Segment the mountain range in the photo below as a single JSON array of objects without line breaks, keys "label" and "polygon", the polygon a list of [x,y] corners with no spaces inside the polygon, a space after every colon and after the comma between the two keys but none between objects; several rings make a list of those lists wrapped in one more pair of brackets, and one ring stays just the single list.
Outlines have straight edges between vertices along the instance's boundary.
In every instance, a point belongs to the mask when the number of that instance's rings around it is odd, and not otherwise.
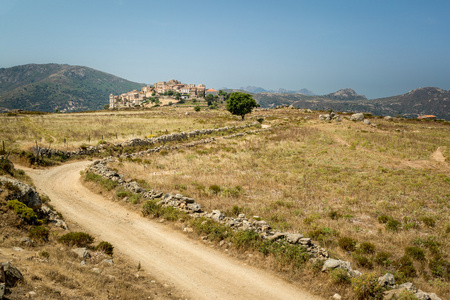
[{"label": "mountain range", "polygon": [[132,82],[116,76],[87,67],[56,64],[29,64],[25,65],[0,69],[0,110],[13,109],[20,109],[36,111],[52,112],[56,110],[63,112],[94,110],[103,108],[108,102],[110,93],[119,94],[141,88],[143,84]]},{"label": "mountain range", "polygon": [[[8,68],[0,68],[0,112],[16,109],[50,112],[57,110],[63,112],[81,111],[102,109],[108,102],[109,94],[119,94],[141,88],[144,84],[129,81],[119,77],[87,67],[56,64],[30,64]],[[303,89],[294,91],[282,89],[275,90],[266,90],[260,87],[248,86],[237,90],[223,89],[228,92],[235,91],[243,91],[251,93],[257,102],[263,107],[274,107],[280,105],[292,105],[296,107],[318,110],[327,110],[355,112],[366,112],[378,115],[402,116],[412,118],[425,114],[435,115],[440,119],[450,120],[450,91],[434,87],[419,88],[404,94],[390,97],[374,99],[368,99],[363,95],[357,94],[353,89],[347,88],[325,95],[316,95],[307,89]]]}]

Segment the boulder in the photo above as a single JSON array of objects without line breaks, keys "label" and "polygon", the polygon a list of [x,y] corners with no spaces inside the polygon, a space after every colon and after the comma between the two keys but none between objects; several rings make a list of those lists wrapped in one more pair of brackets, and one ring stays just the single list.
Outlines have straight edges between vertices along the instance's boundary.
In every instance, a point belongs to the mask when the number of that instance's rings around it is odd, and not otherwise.
[{"label": "boulder", "polygon": [[351,121],[363,121],[364,119],[364,114],[362,113],[355,113],[357,114],[352,114],[350,118]]},{"label": "boulder", "polygon": [[41,208],[42,202],[38,194],[35,189],[31,186],[27,184],[21,182],[17,180],[2,176],[0,176],[0,182],[4,184],[8,183],[11,184],[17,188],[14,197],[15,198],[29,207],[34,209]]},{"label": "boulder", "polygon": [[368,119],[364,119],[363,123],[367,125],[371,125],[371,123]]},{"label": "boulder", "polygon": [[302,237],[303,239],[303,235],[301,234],[288,234],[290,233],[286,234],[286,238],[287,242],[293,244],[297,244]]},{"label": "boulder", "polygon": [[393,275],[389,273],[386,273],[385,275],[378,278],[378,281],[381,286],[386,287],[391,287],[395,285],[395,279]]},{"label": "boulder", "polygon": [[324,264],[322,268],[322,271],[326,271],[328,269],[333,269],[338,268],[345,269],[349,271],[352,270],[349,262],[347,261],[338,260],[334,259],[327,259]]},{"label": "boulder", "polygon": [[[10,262],[2,263],[2,267],[4,272],[4,278],[6,287],[13,287],[19,282],[24,280],[23,276],[19,270],[13,266],[12,266]],[[1,270],[0,273],[2,273]]]},{"label": "boulder", "polygon": [[87,248],[74,248],[76,249],[72,249],[72,252],[76,253],[78,256],[84,259],[90,258],[91,256]]}]

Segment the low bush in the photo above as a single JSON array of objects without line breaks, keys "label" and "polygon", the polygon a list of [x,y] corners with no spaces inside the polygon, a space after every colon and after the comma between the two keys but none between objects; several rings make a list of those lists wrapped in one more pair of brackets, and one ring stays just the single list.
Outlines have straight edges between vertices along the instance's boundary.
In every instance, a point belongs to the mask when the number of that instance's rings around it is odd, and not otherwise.
[{"label": "low bush", "polygon": [[48,241],[49,235],[49,229],[43,226],[36,226],[29,231],[28,236],[30,238],[36,241],[41,241],[45,242]]},{"label": "low bush", "polygon": [[392,218],[386,215],[382,215],[378,217],[378,222],[382,224],[384,224],[388,222],[388,221],[392,219]]},{"label": "low bush", "polygon": [[448,280],[450,280],[450,262],[444,259],[439,255],[436,255],[429,263],[429,267],[433,276],[442,278]]},{"label": "low bush", "polygon": [[425,260],[425,254],[424,250],[418,247],[412,246],[414,247],[409,247],[405,248],[405,254],[411,257],[416,260],[423,261]]},{"label": "low bush", "polygon": [[141,196],[142,195],[138,194],[133,193],[129,199],[129,202],[133,204],[139,204],[140,202]]},{"label": "low bush", "polygon": [[369,242],[364,242],[360,244],[358,248],[358,252],[362,253],[363,254],[374,254],[375,252],[375,245]]},{"label": "low bush", "polygon": [[108,255],[113,255],[113,249],[114,249],[113,245],[108,242],[104,241],[102,241],[94,248],[96,251],[100,251]]},{"label": "low bush", "polygon": [[197,219],[191,219],[191,225],[198,233],[207,235],[209,240],[214,241],[220,241],[228,238],[231,234],[231,228],[227,226],[223,225],[210,219],[201,218]]},{"label": "low bush", "polygon": [[369,269],[373,269],[373,263],[370,259],[363,255],[359,254],[355,255],[352,257],[355,259],[357,266],[362,267]]},{"label": "low bush", "polygon": [[39,251],[39,256],[40,256],[46,259],[49,259],[50,255],[47,251],[41,251],[40,253]]},{"label": "low bush", "polygon": [[66,245],[69,246],[85,247],[89,245],[93,242],[94,238],[90,235],[86,233],[80,232],[71,232],[66,234],[65,234],[58,238],[58,242]]},{"label": "low bush", "polygon": [[98,184],[104,188],[105,190],[109,191],[117,187],[118,183],[117,182],[103,177],[97,174],[90,172],[86,172],[84,180],[86,181],[90,181]]},{"label": "low bush", "polygon": [[7,159],[0,159],[0,175],[6,174],[13,175],[14,166],[12,162]]},{"label": "low bush", "polygon": [[417,273],[412,261],[410,257],[406,255],[405,255],[399,259],[395,262],[396,268],[397,266],[397,271],[402,273],[408,278],[417,277]]},{"label": "low bush", "polygon": [[261,238],[255,231],[251,230],[246,230],[242,231],[238,231],[233,233],[231,240],[234,245],[239,249],[247,249],[258,244],[261,240]]},{"label": "low bush", "polygon": [[126,197],[130,197],[132,196],[132,192],[122,187],[121,187],[119,188],[118,188],[116,192],[116,196],[121,199],[122,199]]},{"label": "low bush", "polygon": [[390,231],[394,231],[395,232],[399,230],[401,226],[401,222],[398,222],[400,221],[394,219],[389,219],[385,225],[386,230]]},{"label": "low bush", "polygon": [[436,226],[436,222],[434,218],[430,217],[424,217],[420,219],[422,220],[421,221],[428,227],[434,227]]},{"label": "low bush", "polygon": [[222,188],[220,186],[216,185],[211,185],[209,188],[209,192],[210,190],[213,194],[217,194],[221,192],[222,190]]},{"label": "low bush", "polygon": [[259,251],[265,255],[273,255],[278,263],[281,267],[291,266],[297,269],[302,268],[309,259],[310,255],[304,247],[300,247],[286,243],[282,242],[274,241],[263,241],[259,247]]},{"label": "low bush", "polygon": [[336,220],[340,218],[342,216],[336,211],[332,211],[329,213],[329,217],[333,220]]},{"label": "low bush", "polygon": [[26,223],[31,224],[42,224],[45,222],[42,220],[38,219],[38,217],[35,211],[27,206],[23,203],[17,200],[11,200],[7,202],[7,206],[15,211]]},{"label": "low bush", "polygon": [[391,258],[390,260],[391,255],[390,253],[384,252],[379,252],[375,255],[374,260],[378,265],[386,267],[390,266],[392,263]]},{"label": "low bush", "polygon": [[352,288],[356,295],[357,299],[383,299],[383,293],[386,289],[379,285],[377,275],[373,273],[368,273],[361,276],[352,278],[351,281]]},{"label": "low bush", "polygon": [[346,269],[338,268],[331,270],[329,274],[331,281],[336,284],[350,284],[351,282],[351,278]]},{"label": "low bush", "polygon": [[356,250],[356,240],[352,239],[354,238],[347,237],[343,237],[339,239],[338,242],[339,247],[346,251],[352,252]]}]

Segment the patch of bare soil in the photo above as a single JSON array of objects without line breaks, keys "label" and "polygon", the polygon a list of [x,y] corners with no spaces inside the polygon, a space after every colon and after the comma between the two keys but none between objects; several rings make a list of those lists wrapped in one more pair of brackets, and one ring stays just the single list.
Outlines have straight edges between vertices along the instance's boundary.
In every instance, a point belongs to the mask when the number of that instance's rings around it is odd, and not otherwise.
[{"label": "patch of bare soil", "polygon": [[156,277],[164,281],[192,299],[320,299],[269,273],[244,264],[219,252],[209,248],[202,243],[190,239],[182,233],[132,212],[120,205],[92,192],[83,186],[80,181],[80,171],[93,162],[85,161],[80,161],[45,170],[27,170],[27,174],[32,178],[39,191],[48,195],[52,201],[52,205],[65,216],[66,220],[73,222],[99,239],[107,241],[115,245],[115,250],[131,259],[136,265],[140,263],[142,267]]},{"label": "patch of bare soil", "polygon": [[443,155],[442,151],[440,147],[438,147],[436,151],[431,154],[431,159],[432,159],[439,162],[445,162],[446,160],[446,159]]}]

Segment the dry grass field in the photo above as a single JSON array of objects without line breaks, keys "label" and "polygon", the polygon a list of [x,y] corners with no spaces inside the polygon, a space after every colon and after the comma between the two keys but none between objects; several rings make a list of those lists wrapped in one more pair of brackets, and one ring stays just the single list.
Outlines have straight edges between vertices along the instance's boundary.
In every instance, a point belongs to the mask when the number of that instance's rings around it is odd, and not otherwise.
[{"label": "dry grass field", "polygon": [[[450,123],[396,119],[390,121],[379,118],[370,119],[376,126],[345,120],[341,122],[318,121],[318,113],[304,114],[295,109],[257,110],[245,118],[247,123],[263,117],[263,127],[270,127],[267,131],[228,139],[217,137],[213,143],[170,151],[163,151],[132,159],[123,159],[109,165],[127,178],[145,181],[150,188],[164,192],[179,193],[193,198],[207,210],[218,209],[230,215],[239,212],[266,220],[272,227],[285,231],[298,232],[312,238],[328,249],[331,256],[351,261],[355,268],[364,272],[393,273],[398,282],[412,281],[424,291],[435,292],[443,299],[450,298],[450,162]],[[203,110],[195,113],[192,108],[171,108],[167,107],[148,111],[106,112],[28,116],[1,116],[0,140],[6,140],[10,149],[27,149],[38,138],[53,142],[52,147],[64,149],[63,138],[68,139],[70,149],[88,142],[87,136],[91,134],[91,145],[102,137],[109,142],[172,132],[243,124],[227,112],[220,110]]]}]

